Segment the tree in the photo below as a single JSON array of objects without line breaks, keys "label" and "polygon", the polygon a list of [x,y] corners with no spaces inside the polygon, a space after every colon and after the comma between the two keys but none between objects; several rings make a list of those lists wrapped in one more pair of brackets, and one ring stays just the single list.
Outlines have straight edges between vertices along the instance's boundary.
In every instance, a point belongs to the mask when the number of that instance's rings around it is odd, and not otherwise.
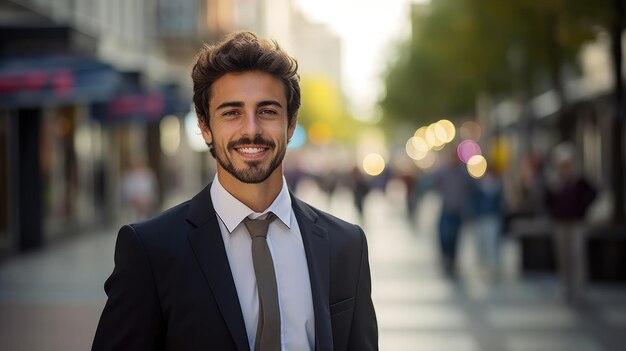
[{"label": "tree", "polygon": [[[400,48],[398,59],[389,66],[385,79],[386,94],[380,102],[387,123],[410,121],[416,124],[426,124],[444,116],[449,117],[471,114],[475,111],[476,96],[486,93],[496,99],[513,96],[522,106],[526,106],[529,98],[553,88],[562,107],[567,107],[561,73],[564,67],[576,67],[577,55],[585,43],[595,40],[599,32],[609,33],[612,39],[613,68],[615,80],[615,113],[612,130],[612,185],[615,195],[615,220],[624,221],[624,131],[621,41],[624,25],[624,0],[592,2],[584,0],[431,0],[429,5],[415,5],[412,15],[413,27],[411,39]],[[522,114],[522,126],[532,127],[530,116]],[[558,111],[557,120],[568,117]],[[530,129],[522,132],[530,134]]]},{"label": "tree", "polygon": [[611,172],[614,197],[613,216],[614,222],[623,223],[626,221],[625,207],[624,162],[625,157],[624,128],[624,92],[622,58],[622,34],[624,30],[625,12],[624,0],[613,0],[614,14],[608,22],[610,28],[612,48],[613,68],[615,80],[614,97],[615,103],[612,127],[611,143],[613,152]]},{"label": "tree", "polygon": [[317,135],[318,139],[313,141],[322,143],[333,140],[343,143],[354,143],[359,134],[358,131],[363,127],[361,123],[357,122],[349,113],[339,92],[330,79],[323,76],[304,76],[301,81],[302,91],[302,105],[299,112],[298,122],[310,132]]},{"label": "tree", "polygon": [[565,5],[571,2],[585,3],[581,0],[512,0],[504,2],[499,0],[434,0],[426,7],[413,11],[413,36],[400,52],[400,58],[389,68],[386,78],[387,94],[380,103],[387,116],[393,120],[416,119],[428,122],[437,117],[432,115],[468,113],[473,112],[476,96],[484,91],[496,96],[516,94],[529,96],[546,89],[546,77],[554,77],[552,85],[561,86],[557,81],[561,67],[565,64],[573,64],[580,46],[593,37],[593,29],[574,20],[574,12]]}]

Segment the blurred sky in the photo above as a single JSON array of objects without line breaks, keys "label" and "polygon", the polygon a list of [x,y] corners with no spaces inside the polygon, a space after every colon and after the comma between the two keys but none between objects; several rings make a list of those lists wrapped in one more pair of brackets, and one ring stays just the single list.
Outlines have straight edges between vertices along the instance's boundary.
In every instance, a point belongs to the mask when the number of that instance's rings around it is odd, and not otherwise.
[{"label": "blurred sky", "polygon": [[342,74],[343,87],[351,102],[355,118],[363,120],[375,120],[377,117],[372,109],[383,89],[381,77],[389,59],[395,56],[395,44],[401,38],[408,36],[410,32],[409,6],[412,2],[426,2],[430,0],[294,0],[295,4],[299,7],[308,18],[314,21],[325,23],[331,28],[343,39]]}]

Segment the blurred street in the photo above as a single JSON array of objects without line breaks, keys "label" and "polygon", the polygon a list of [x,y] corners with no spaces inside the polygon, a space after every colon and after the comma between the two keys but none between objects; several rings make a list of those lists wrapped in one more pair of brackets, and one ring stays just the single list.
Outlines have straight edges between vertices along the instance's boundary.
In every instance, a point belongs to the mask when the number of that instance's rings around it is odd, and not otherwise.
[{"label": "blurred street", "polygon": [[[362,226],[367,236],[381,350],[475,351],[626,351],[626,73],[626,0],[603,1],[381,0],[160,0],[120,1],[0,0],[0,351],[89,350],[106,297],[103,286],[112,271],[116,234],[121,225],[146,219],[189,198],[224,165],[214,162],[216,144],[204,139],[200,126],[213,137],[222,138],[210,121],[214,84],[228,74],[248,71],[236,69],[205,83],[198,70],[202,53],[238,32],[275,41],[297,67],[298,83],[267,71],[284,82],[290,126],[281,170],[291,190],[310,205]],[[246,121],[263,121],[265,110],[256,102],[256,114],[246,112]],[[258,123],[255,138],[274,133],[264,123]],[[242,153],[261,158],[268,149],[255,147]],[[241,120],[232,120],[244,137],[250,124]],[[247,108],[238,97],[228,101]]]},{"label": "blurred street", "polygon": [[[391,183],[386,194],[375,190],[366,198],[363,227],[368,236],[373,283],[373,296],[378,318],[381,350],[512,351],[524,350],[615,351],[623,349],[623,336],[626,331],[626,290],[623,285],[608,286],[595,284],[588,288],[585,301],[574,306],[564,303],[558,289],[559,285],[554,275],[526,276],[519,272],[519,249],[514,241],[506,240],[503,246],[503,265],[499,278],[482,274],[476,255],[471,228],[465,228],[461,238],[458,276],[453,280],[447,278],[439,268],[436,246],[435,224],[439,207],[439,198],[433,193],[427,193],[419,204],[415,227],[410,226],[403,206],[402,191]],[[89,348],[106,297],[103,291],[103,284],[113,268],[113,256],[116,228],[112,227],[62,240],[40,250],[12,257],[0,263],[0,350],[85,350]],[[311,182],[304,181],[297,190],[301,198],[346,220],[358,222],[350,192],[340,187],[330,199]]]}]

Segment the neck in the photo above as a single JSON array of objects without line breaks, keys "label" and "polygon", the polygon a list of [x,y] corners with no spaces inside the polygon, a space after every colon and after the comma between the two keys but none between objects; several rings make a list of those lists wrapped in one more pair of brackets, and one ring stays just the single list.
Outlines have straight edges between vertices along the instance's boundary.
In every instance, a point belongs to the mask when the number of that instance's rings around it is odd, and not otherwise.
[{"label": "neck", "polygon": [[282,167],[278,167],[270,176],[269,178],[262,182],[254,184],[244,183],[235,178],[229,173],[219,166],[217,172],[220,184],[235,198],[256,212],[263,212],[271,205],[281,191],[283,185],[282,172]]}]

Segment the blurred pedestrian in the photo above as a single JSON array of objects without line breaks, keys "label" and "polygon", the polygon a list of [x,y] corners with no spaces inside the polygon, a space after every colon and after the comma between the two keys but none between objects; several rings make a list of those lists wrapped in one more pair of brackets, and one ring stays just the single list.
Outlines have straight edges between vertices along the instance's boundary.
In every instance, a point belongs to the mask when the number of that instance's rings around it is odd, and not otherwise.
[{"label": "blurred pedestrian", "polygon": [[411,226],[415,225],[416,210],[417,204],[420,196],[419,187],[419,182],[418,173],[414,170],[415,166],[413,169],[402,169],[398,171],[398,177],[402,182],[404,186],[405,192],[407,218]]},{"label": "blurred pedestrian", "polygon": [[586,251],[585,226],[584,219],[587,211],[596,196],[596,189],[586,178],[576,171],[574,162],[575,152],[573,144],[565,142],[555,146],[552,159],[556,174],[556,179],[546,193],[546,203],[553,220],[555,252],[557,260],[557,267],[567,301],[576,302],[581,296],[586,277]]},{"label": "blurred pedestrian", "polygon": [[496,170],[490,165],[486,171],[485,175],[479,180],[475,191],[476,197],[476,210],[479,231],[477,239],[479,250],[479,256],[482,262],[490,276],[494,276],[498,273],[500,266],[500,246],[502,229],[503,213],[503,191],[502,182]]},{"label": "blurred pedestrian", "polygon": [[152,169],[148,167],[147,163],[143,161],[134,161],[129,169],[122,174],[121,184],[122,190],[122,199],[129,207],[130,220],[135,221],[142,220],[153,214],[156,208],[157,202],[157,193],[158,189],[156,176]]},{"label": "blurred pedestrian", "polygon": [[283,173],[283,160],[288,142],[295,130],[300,102],[300,89],[296,61],[279,48],[276,42],[263,39],[250,32],[237,32],[217,44],[204,47],[197,57],[192,72],[195,107],[203,137],[217,163],[217,173],[212,182],[193,198],[147,221],[122,227],[118,235],[115,253],[115,269],[104,285],[108,298],[95,335],[92,350],[377,350],[377,324],[371,296],[371,282],[366,238],[362,229],[312,207],[290,194]]},{"label": "blurred pedestrian", "polygon": [[296,161],[292,159],[291,162],[285,162],[284,172],[284,176],[286,180],[289,189],[293,194],[298,193],[298,187],[300,183],[306,176],[305,172],[303,171],[301,167]]},{"label": "blurred pedestrian", "polygon": [[353,198],[354,204],[358,214],[360,223],[363,223],[364,208],[364,204],[365,198],[370,191],[370,187],[368,182],[364,175],[358,167],[359,166],[354,166],[351,171],[350,186],[353,194]]},{"label": "blurred pedestrian", "polygon": [[540,223],[545,223],[545,219],[547,211],[545,201],[547,182],[545,175],[546,171],[546,157],[538,151],[534,151],[522,158],[519,169],[509,169],[503,178],[503,187],[505,190],[505,211],[503,225],[503,232],[511,232],[521,225],[523,227],[527,226],[529,222]]},{"label": "blurred pedestrian", "polygon": [[442,202],[438,226],[438,233],[442,264],[444,271],[450,275],[454,275],[459,233],[472,195],[472,181],[465,168],[458,157],[455,149],[449,150],[448,161],[439,169],[434,177],[434,188],[440,194]]},{"label": "blurred pedestrian", "polygon": [[333,196],[339,184],[339,173],[334,169],[329,169],[319,176],[318,181],[319,188],[327,195],[328,203],[329,208],[332,201]]}]

